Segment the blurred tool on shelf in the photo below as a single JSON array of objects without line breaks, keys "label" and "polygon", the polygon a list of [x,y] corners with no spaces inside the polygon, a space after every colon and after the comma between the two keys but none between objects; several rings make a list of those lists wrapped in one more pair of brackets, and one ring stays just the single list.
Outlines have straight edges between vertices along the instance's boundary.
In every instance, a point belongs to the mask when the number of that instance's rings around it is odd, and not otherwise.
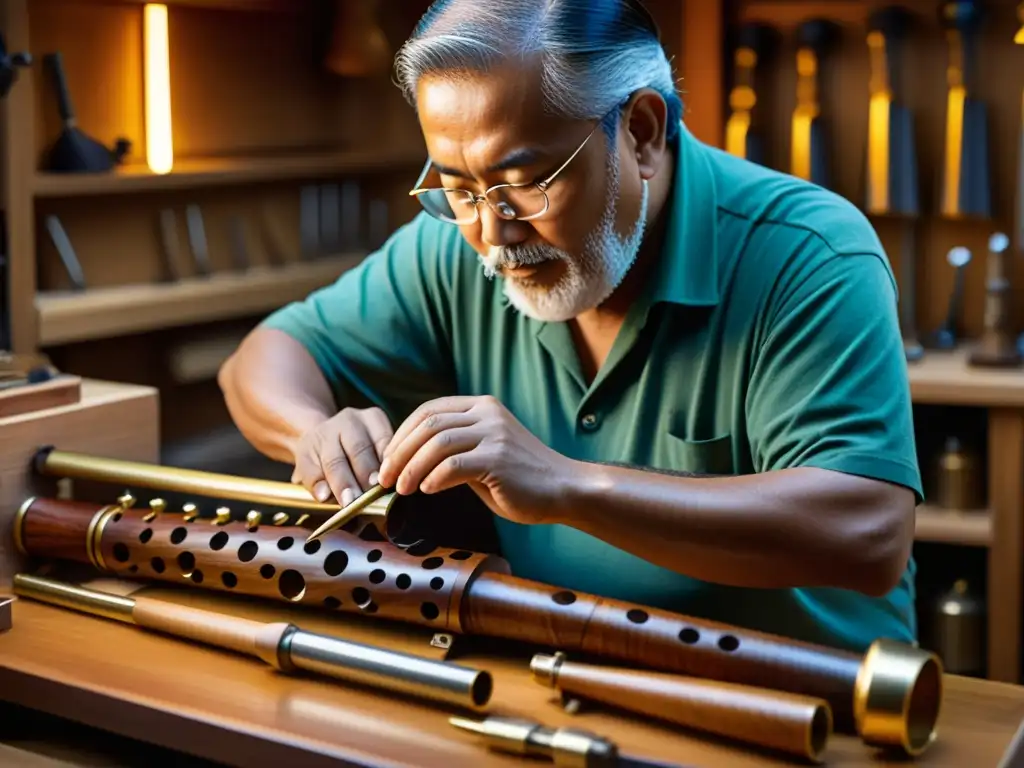
[{"label": "blurred tool on shelf", "polygon": [[796,55],[797,80],[796,87],[796,104],[791,121],[791,174],[828,189],[831,182],[828,135],[821,112],[821,64],[824,56],[838,36],[839,26],[831,20],[819,18],[804,22],[797,30],[798,48]]},{"label": "blurred tool on shelf", "polygon": [[779,34],[777,29],[767,23],[750,22],[741,25],[737,32],[737,44],[733,59],[734,73],[734,85],[729,95],[730,114],[726,124],[725,149],[729,153],[762,165],[768,165],[766,155],[766,139],[758,123],[756,107],[758,103],[758,74],[777,49]]}]

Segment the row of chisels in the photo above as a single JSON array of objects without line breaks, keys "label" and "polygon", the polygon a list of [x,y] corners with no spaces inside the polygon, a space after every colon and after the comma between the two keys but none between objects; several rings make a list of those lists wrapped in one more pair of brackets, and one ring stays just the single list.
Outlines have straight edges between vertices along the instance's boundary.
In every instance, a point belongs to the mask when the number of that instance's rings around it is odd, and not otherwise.
[{"label": "row of chisels", "polygon": [[[389,238],[391,225],[387,200],[373,198],[366,207],[365,226],[359,185],[353,181],[342,184],[309,185],[301,188],[299,208],[299,259],[310,260],[378,248]],[[198,203],[189,203],[182,208],[166,207],[156,212],[155,231],[160,245],[162,282],[174,283],[187,276],[208,277],[215,272],[203,209]],[[266,253],[269,266],[283,266],[296,260],[272,226],[272,216],[262,215],[256,220],[236,212],[227,218],[227,240],[233,271],[243,272],[252,267],[253,238],[259,237]],[[60,260],[72,291],[85,291],[88,287],[85,271],[66,228],[57,214],[44,216],[45,230]],[[187,243],[182,243],[182,221]]]},{"label": "row of chisels", "polygon": [[[904,49],[914,25],[924,21],[900,4],[876,8],[867,18],[865,41],[869,60],[868,105],[869,116],[862,205],[866,212],[877,215],[918,216],[921,212],[913,116],[905,101]],[[985,15],[981,0],[941,0],[936,11],[944,33],[947,54],[945,122],[940,194],[935,211],[945,218],[993,218],[988,116],[985,103],[977,97],[979,35]],[[826,188],[832,187],[828,122],[822,107],[822,65],[842,34],[842,26],[828,18],[810,18],[795,29],[795,105],[791,116],[788,166],[781,169]],[[737,27],[725,144],[729,153],[769,166],[758,108],[758,90],[763,91],[766,65],[780,47],[781,33],[768,22],[750,22]],[[1006,35],[1024,40],[1024,34],[1010,29]],[[1017,10],[1024,26],[1024,1]]]}]

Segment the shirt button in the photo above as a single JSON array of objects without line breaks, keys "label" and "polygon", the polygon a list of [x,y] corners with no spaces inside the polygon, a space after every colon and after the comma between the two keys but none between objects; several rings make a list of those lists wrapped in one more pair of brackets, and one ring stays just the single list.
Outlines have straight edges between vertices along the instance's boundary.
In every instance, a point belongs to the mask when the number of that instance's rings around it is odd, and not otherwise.
[{"label": "shirt button", "polygon": [[596,414],[592,413],[588,413],[581,418],[581,426],[588,431],[594,431],[599,425],[599,420]]}]

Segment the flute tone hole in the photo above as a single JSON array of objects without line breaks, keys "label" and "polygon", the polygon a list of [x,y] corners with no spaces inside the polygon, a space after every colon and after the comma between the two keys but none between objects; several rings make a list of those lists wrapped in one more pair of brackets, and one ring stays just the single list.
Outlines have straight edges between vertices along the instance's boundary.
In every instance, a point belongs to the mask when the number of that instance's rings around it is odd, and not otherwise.
[{"label": "flute tone hole", "polygon": [[111,518],[111,523],[115,523],[121,520],[123,516],[121,512],[116,512]]},{"label": "flute tone hole", "polygon": [[245,541],[239,548],[238,553],[238,559],[242,562],[251,562],[256,556],[259,549],[258,544],[254,541]]},{"label": "flute tone hole", "polygon": [[369,575],[369,580],[371,583],[376,585],[384,582],[386,578],[386,572],[382,569],[374,569]]},{"label": "flute tone hole", "polygon": [[426,559],[422,562],[422,567],[427,570],[431,570],[436,569],[442,566],[444,562],[442,557],[434,556]]},{"label": "flute tone hole", "polygon": [[119,562],[127,562],[130,557],[130,552],[128,547],[122,542],[118,542],[113,545],[112,552],[115,559]]},{"label": "flute tone hole", "polygon": [[188,533],[186,527],[177,527],[170,533],[170,540],[172,544],[178,545],[186,539]]},{"label": "flute tone hole", "polygon": [[337,598],[332,596],[328,596],[323,599],[323,605],[327,608],[333,610],[338,609],[341,605],[341,601]]},{"label": "flute tone hole", "polygon": [[450,559],[461,561],[466,560],[472,557],[473,553],[469,551],[463,550],[458,550],[449,554]]},{"label": "flute tone hole", "polygon": [[372,597],[368,589],[361,587],[356,587],[351,592],[352,599],[358,608],[365,609],[372,603]]},{"label": "flute tone hole", "polygon": [[367,555],[367,559],[369,563],[374,563],[380,560],[383,554],[381,550],[375,549],[370,551]]},{"label": "flute tone hole", "polygon": [[300,601],[306,592],[306,583],[302,574],[295,570],[291,569],[286,569],[281,574],[278,583],[279,590],[282,596],[291,601]]},{"label": "flute tone hole", "polygon": [[222,572],[221,579],[225,587],[229,588],[233,588],[237,586],[238,580],[237,576],[233,572]]},{"label": "flute tone hole", "polygon": [[431,580],[429,585],[431,589],[437,591],[443,588],[444,584],[444,579],[440,577],[435,577],[431,579]]},{"label": "flute tone hole", "polygon": [[195,567],[195,558],[193,554],[189,552],[182,552],[177,557],[177,562],[179,567],[186,575],[192,572]]},{"label": "flute tone hole", "polygon": [[227,544],[229,540],[229,536],[225,531],[220,531],[213,536],[210,540],[209,545],[212,550],[218,551],[224,548]]},{"label": "flute tone hole", "polygon": [[152,537],[153,533],[152,529],[147,528],[139,534],[139,540],[142,544],[146,544]]},{"label": "flute tone hole", "polygon": [[698,631],[692,628],[685,628],[679,632],[679,638],[683,643],[690,644],[694,644],[698,642],[700,638],[700,635]]},{"label": "flute tone hole", "polygon": [[260,569],[260,575],[265,579],[269,579],[273,578],[276,572],[275,566],[271,564],[264,564]]},{"label": "flute tone hole", "polygon": [[280,550],[284,551],[289,549],[294,543],[294,538],[287,536],[280,539],[277,545]]},{"label": "flute tone hole", "polygon": [[150,562],[151,568],[157,573],[163,573],[166,567],[164,560],[160,557],[153,557]]},{"label": "flute tone hole", "polygon": [[335,577],[341,574],[347,568],[348,562],[348,556],[346,552],[342,550],[335,550],[325,558],[324,567],[325,572],[330,576]]},{"label": "flute tone hole", "polygon": [[729,652],[735,651],[739,648],[740,642],[735,636],[729,635],[724,635],[718,639],[718,646],[721,650]]},{"label": "flute tone hole", "polygon": [[395,584],[398,589],[403,590],[408,589],[411,585],[411,578],[408,574],[402,573],[397,576],[395,580]]},{"label": "flute tone hole", "polygon": [[431,554],[437,549],[437,545],[427,541],[420,541],[411,545],[405,549],[407,554],[418,557],[424,557]]},{"label": "flute tone hole", "polygon": [[320,540],[315,540],[304,545],[304,550],[306,554],[312,555],[318,552],[322,545]]},{"label": "flute tone hole", "polygon": [[440,615],[440,611],[437,605],[431,602],[425,602],[421,604],[420,611],[423,617],[428,620],[434,620]]},{"label": "flute tone hole", "polygon": [[552,599],[556,604],[565,606],[574,603],[576,600],[576,595],[572,592],[567,590],[563,590],[552,595]]},{"label": "flute tone hole", "polygon": [[199,584],[203,582],[204,578],[203,572],[197,568],[188,576],[194,583]]},{"label": "flute tone hole", "polygon": [[639,609],[632,609],[627,612],[627,619],[636,624],[643,624],[649,619],[649,615],[646,611]]}]

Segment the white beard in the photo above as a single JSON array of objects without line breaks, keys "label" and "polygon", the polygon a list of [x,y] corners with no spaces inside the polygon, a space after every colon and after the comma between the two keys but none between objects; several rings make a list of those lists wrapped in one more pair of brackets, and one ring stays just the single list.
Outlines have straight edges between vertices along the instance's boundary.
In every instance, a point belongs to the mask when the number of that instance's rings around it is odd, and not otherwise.
[{"label": "white beard", "polygon": [[525,245],[505,247],[492,247],[486,257],[481,257],[486,275],[490,278],[500,275],[500,266],[512,263],[519,265],[535,264],[557,259],[565,265],[565,272],[553,286],[542,286],[526,280],[506,279],[503,291],[505,297],[513,307],[528,317],[545,322],[564,322],[603,303],[621,283],[637,258],[645,230],[648,201],[648,180],[642,180],[641,210],[632,230],[623,240],[615,230],[616,205],[619,189],[617,153],[608,156],[609,188],[605,211],[595,230],[586,238],[581,256],[577,259],[562,250],[546,245]]}]

